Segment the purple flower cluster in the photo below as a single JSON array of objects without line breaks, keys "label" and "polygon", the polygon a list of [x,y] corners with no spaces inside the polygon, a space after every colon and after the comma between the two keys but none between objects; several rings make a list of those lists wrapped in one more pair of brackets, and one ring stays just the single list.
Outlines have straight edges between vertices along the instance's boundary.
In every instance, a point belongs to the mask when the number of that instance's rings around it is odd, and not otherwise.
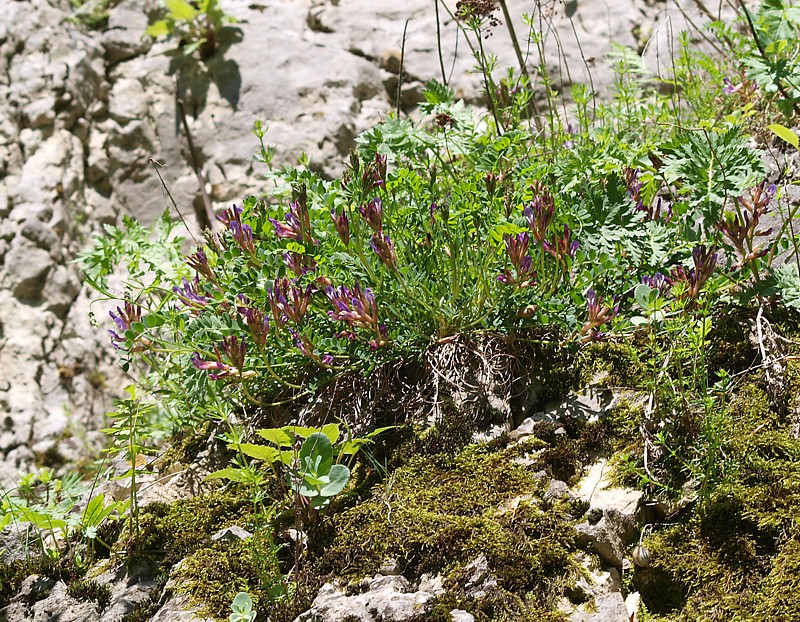
[{"label": "purple flower cluster", "polygon": [[737,200],[739,208],[736,213],[727,212],[724,216],[723,221],[717,224],[718,229],[729,239],[739,255],[739,260],[733,267],[738,268],[767,254],[768,249],[756,244],[756,238],[771,235],[772,228],[759,229],[759,220],[768,211],[769,205],[776,192],[776,186],[763,182],[750,190],[750,198],[741,197]]},{"label": "purple flower cluster", "polygon": [[504,241],[507,254],[515,271],[514,275],[506,268],[496,279],[503,284],[517,284],[521,287],[527,287],[535,283],[534,278],[534,274],[531,257],[527,254],[530,243],[530,235],[526,232],[522,232],[515,235],[508,234],[504,234]]},{"label": "purple flower cluster", "polygon": [[342,210],[340,215],[335,209],[331,209],[330,215],[339,236],[345,246],[349,246],[350,238],[349,221],[345,210]]},{"label": "purple flower cluster", "polygon": [[373,231],[373,235],[369,243],[370,247],[377,255],[382,262],[390,269],[394,269],[397,264],[397,258],[392,241],[389,235],[383,231],[383,206],[380,197],[375,197],[364,205],[360,206],[359,211],[364,220]]},{"label": "purple flower cluster", "polygon": [[523,215],[526,219],[534,239],[544,251],[563,263],[566,261],[566,257],[574,258],[576,253],[580,246],[578,242],[570,239],[570,231],[568,225],[564,224],[563,233],[560,237],[556,236],[552,241],[547,241],[548,230],[555,216],[555,204],[553,195],[541,181],[535,181],[530,187],[533,193],[533,199],[523,211]]},{"label": "purple flower cluster", "polygon": [[308,337],[290,328],[289,331],[295,340],[295,345],[302,354],[313,361],[322,366],[329,366],[333,364],[333,356],[329,354],[319,356],[315,351],[314,345]]},{"label": "purple flower cluster", "polygon": [[245,362],[246,346],[244,337],[238,338],[233,335],[223,339],[214,349],[216,358],[212,360],[202,359],[197,351],[191,357],[191,362],[197,369],[210,372],[209,377],[214,380],[230,377],[241,377]]},{"label": "purple flower cluster", "polygon": [[305,289],[293,284],[289,279],[283,277],[275,279],[273,287],[268,291],[268,297],[274,322],[278,328],[285,326],[288,320],[296,324],[301,324],[310,302],[313,287],[309,284]]},{"label": "purple flower cluster", "polygon": [[313,238],[311,230],[310,217],[307,204],[307,197],[305,187],[303,187],[300,192],[298,198],[290,204],[289,211],[284,214],[284,222],[280,222],[273,218],[269,218],[277,236],[282,239],[290,239],[306,245],[317,245],[320,243]]},{"label": "purple flower cluster", "polygon": [[[377,338],[369,343],[371,347],[376,348],[386,344],[388,335],[387,327],[379,321],[376,300],[374,294],[370,288],[361,288],[357,281],[352,289],[342,286],[335,288],[330,286],[325,289],[325,293],[333,306],[333,310],[327,313],[333,320],[346,322],[352,329],[366,329],[374,332]],[[344,335],[350,337],[351,333]]]},{"label": "purple flower cluster", "polygon": [[181,302],[187,306],[191,315],[198,316],[208,303],[210,299],[200,293],[200,281],[197,275],[191,282],[184,277],[182,281],[183,287],[177,286],[173,287],[173,291]]},{"label": "purple flower cluster", "polygon": [[552,244],[546,241],[542,243],[543,249],[549,254],[564,264],[566,257],[574,258],[580,247],[578,242],[570,239],[570,231],[568,225],[564,224],[562,237],[554,237]]},{"label": "purple flower cluster", "polygon": [[125,336],[125,332],[131,329],[133,323],[141,322],[142,311],[141,307],[125,300],[123,308],[117,307],[116,312],[109,310],[109,315],[116,325],[117,331],[111,330],[107,330],[111,337],[112,346],[116,349],[122,349],[120,344],[124,344],[128,341]]},{"label": "purple flower cluster", "polygon": [[387,169],[387,156],[376,154],[373,160],[364,166],[361,178],[362,189],[366,194],[379,188],[385,188]]},{"label": "purple flower cluster", "polygon": [[252,228],[241,221],[242,208],[235,205],[219,214],[218,218],[231,232],[238,246],[246,253],[254,257],[256,254]]},{"label": "purple flower cluster", "polygon": [[523,214],[527,220],[533,236],[537,243],[541,245],[545,244],[548,229],[555,215],[555,208],[553,195],[541,181],[535,181],[530,187],[533,192],[533,198],[529,205],[524,209]]},{"label": "purple flower cluster", "polygon": [[262,351],[265,349],[267,340],[269,333],[269,324],[267,316],[262,310],[252,307],[250,302],[244,295],[240,294],[237,297],[239,304],[236,309],[243,317],[253,340],[257,347]]},{"label": "purple flower cluster", "polygon": [[589,289],[585,295],[587,306],[588,318],[581,328],[582,341],[596,341],[604,338],[606,334],[597,330],[605,324],[611,321],[619,313],[619,303],[615,303],[614,306],[609,306],[603,305],[603,300],[597,296],[593,289]]},{"label": "purple flower cluster", "polygon": [[718,253],[712,248],[708,248],[704,245],[699,245],[693,249],[692,256],[694,268],[686,270],[681,266],[675,266],[672,270],[671,276],[673,283],[684,283],[686,286],[686,292],[685,297],[692,301],[696,300],[699,296],[701,290],[713,272],[718,261]]},{"label": "purple flower cluster", "polygon": [[206,254],[200,248],[194,253],[190,255],[186,258],[187,264],[199,274],[203,276],[207,280],[212,283],[216,283],[216,274],[209,264]]},{"label": "purple flower cluster", "polygon": [[317,269],[317,264],[313,257],[304,254],[291,251],[283,252],[282,258],[284,263],[290,271],[298,277],[302,276]]},{"label": "purple flower cluster", "polygon": [[[635,210],[646,213],[646,220],[658,220],[661,216],[663,204],[661,197],[658,197],[655,204],[645,205],[642,196],[642,183],[639,179],[639,168],[626,167],[623,172],[626,185],[627,193],[635,205]],[[672,206],[668,206],[664,216],[664,222],[668,223],[673,218]]]},{"label": "purple flower cluster", "polygon": [[642,283],[653,289],[657,290],[663,296],[672,287],[673,283],[672,279],[657,271],[653,276],[649,277],[648,276],[642,277]]}]

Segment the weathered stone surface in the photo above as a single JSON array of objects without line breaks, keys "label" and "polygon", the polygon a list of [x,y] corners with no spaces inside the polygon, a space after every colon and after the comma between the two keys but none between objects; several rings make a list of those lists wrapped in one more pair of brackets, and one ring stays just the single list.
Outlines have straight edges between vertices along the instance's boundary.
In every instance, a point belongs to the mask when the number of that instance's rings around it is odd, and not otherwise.
[{"label": "weathered stone surface", "polygon": [[643,496],[643,492],[633,489],[614,486],[608,478],[611,469],[606,460],[601,460],[590,466],[587,474],[580,482],[577,487],[576,493],[578,497],[589,504],[590,508],[611,509],[618,511],[624,516],[633,517]]},{"label": "weathered stone surface", "polygon": [[227,527],[212,535],[211,538],[214,541],[232,542],[251,538],[253,534],[245,529],[234,524],[233,526]]},{"label": "weathered stone surface", "polygon": [[41,547],[40,540],[36,531],[29,523],[8,525],[0,531],[0,562],[4,563],[9,563],[13,561],[21,561],[37,555],[41,555]]},{"label": "weathered stone surface", "polygon": [[314,601],[311,609],[297,617],[295,622],[339,622],[357,619],[363,622],[397,622],[418,619],[431,611],[435,598],[434,594],[426,591],[412,591],[410,583],[404,577],[376,575],[373,579],[364,582],[364,592],[349,597],[330,584],[324,584]]},{"label": "weathered stone surface", "polygon": [[172,596],[158,611],[150,620],[150,622],[213,622],[213,619],[203,617],[199,616],[195,607],[191,606],[189,597],[185,594]]},{"label": "weathered stone surface", "polygon": [[58,581],[49,592],[47,597],[29,606],[27,602],[16,600],[0,612],[0,616],[5,616],[7,622],[95,622],[101,619],[101,608],[97,603],[90,601],[80,601],[67,594],[67,586],[63,581]]},{"label": "weathered stone surface", "polygon": [[615,509],[590,509],[588,521],[578,524],[575,528],[578,535],[578,542],[583,546],[591,545],[593,549],[606,564],[615,567],[621,567],[625,552],[626,545],[635,532],[635,524],[631,517],[624,515]]}]

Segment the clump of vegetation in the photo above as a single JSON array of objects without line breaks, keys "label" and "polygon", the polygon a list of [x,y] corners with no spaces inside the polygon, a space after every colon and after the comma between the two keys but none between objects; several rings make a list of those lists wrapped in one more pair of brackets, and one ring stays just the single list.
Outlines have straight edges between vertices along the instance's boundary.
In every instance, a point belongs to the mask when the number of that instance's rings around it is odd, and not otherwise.
[{"label": "clump of vegetation", "polygon": [[233,17],[225,13],[219,5],[218,0],[201,0],[194,2],[183,0],[165,0],[166,16],[150,24],[145,33],[152,38],[169,37],[177,40],[179,52],[185,56],[192,56],[196,51],[203,62],[215,55],[220,45],[220,40],[226,25],[236,21]]},{"label": "clump of vegetation", "polygon": [[[792,223],[798,209],[784,198],[787,179],[770,173],[752,142],[775,139],[797,150],[800,140],[790,128],[799,112],[798,7],[782,0],[764,0],[756,13],[743,8],[737,26],[715,22],[704,35],[716,50],[708,55],[683,35],[666,78],[654,81],[635,51],[617,47],[608,59],[615,71],[612,99],[600,103],[584,85],[573,86],[568,110],[549,77],[539,15],[527,16],[529,48],[539,53],[538,72],[529,72],[512,25],[507,23],[520,63],[501,77],[482,40],[501,24],[493,2],[462,0],[451,16],[461,27],[484,80],[488,114],[464,106],[443,78],[426,84],[419,121],[391,115],[361,136],[340,179],[326,180],[305,163],[275,170],[263,125],[254,127],[274,190],[267,196],[251,196],[219,213],[221,228],[185,255],[168,214],[150,231],[127,218],[82,255],[87,281],[117,304],[109,333],[124,368],[138,379],[113,416],[111,451],[128,461],[131,498],[124,508],[96,496],[76,527],[60,505],[32,479],[2,502],[0,525],[16,520],[96,541],[102,524],[127,512],[126,530],[113,547],[129,557],[152,559],[164,573],[183,560],[174,578],[215,616],[250,615],[241,593],[272,620],[294,619],[326,580],[360,581],[392,556],[410,580],[432,571],[446,574],[446,589],[431,617],[444,620],[455,605],[483,620],[558,620],[555,604],[577,577],[572,526],[586,508],[565,499],[544,502],[544,489],[553,478],[575,484],[586,461],[614,453],[615,478],[643,489],[656,512],[641,540],[653,559],[626,583],[642,593],[645,620],[716,619],[768,615],[792,620],[800,606],[784,589],[797,562],[799,444],[793,426],[797,316],[800,305],[800,251]],[[175,503],[137,507],[137,481],[162,439],[187,439],[198,430],[227,444],[230,462],[209,478],[231,480],[226,491]],[[214,0],[194,5],[175,0],[149,34],[181,36],[184,52],[208,59],[216,52],[225,17]],[[525,416],[585,384],[624,393],[598,421],[572,415],[533,424],[533,436],[516,444],[508,433],[523,411]],[[479,599],[463,589],[464,566],[484,552],[498,586]],[[211,532],[240,521],[257,533],[245,541],[211,543]],[[473,444],[475,431],[500,416],[507,433],[484,445]],[[114,296],[106,281],[120,264],[128,270],[125,296]],[[200,445],[178,440],[173,456],[190,459]],[[508,403],[495,406],[472,396],[498,389]]]}]

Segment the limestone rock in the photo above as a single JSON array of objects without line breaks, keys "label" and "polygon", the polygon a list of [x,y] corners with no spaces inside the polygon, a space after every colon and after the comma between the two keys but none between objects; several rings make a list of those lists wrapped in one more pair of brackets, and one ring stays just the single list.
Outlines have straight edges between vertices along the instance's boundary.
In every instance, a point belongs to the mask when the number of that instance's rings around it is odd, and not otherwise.
[{"label": "limestone rock", "polygon": [[435,598],[434,594],[426,591],[412,591],[409,583],[403,576],[387,576],[377,575],[372,579],[364,582],[364,592],[349,597],[330,584],[324,585],[313,602],[311,609],[297,617],[295,622],[342,622],[356,619],[362,622],[399,622],[418,619],[431,611]]},{"label": "limestone rock", "polygon": [[635,524],[631,519],[614,509],[590,509],[588,521],[578,524],[575,528],[578,535],[578,541],[581,546],[591,545],[593,549],[606,564],[615,567],[621,567],[625,552],[626,545],[635,532]]},{"label": "limestone rock", "polygon": [[236,541],[250,539],[253,535],[252,533],[236,525],[224,528],[211,536],[212,541],[234,542]]},{"label": "limestone rock", "polygon": [[37,532],[30,523],[20,523],[7,526],[0,531],[0,562],[6,564],[15,561],[21,561],[37,555],[41,555],[41,549],[40,540]]}]

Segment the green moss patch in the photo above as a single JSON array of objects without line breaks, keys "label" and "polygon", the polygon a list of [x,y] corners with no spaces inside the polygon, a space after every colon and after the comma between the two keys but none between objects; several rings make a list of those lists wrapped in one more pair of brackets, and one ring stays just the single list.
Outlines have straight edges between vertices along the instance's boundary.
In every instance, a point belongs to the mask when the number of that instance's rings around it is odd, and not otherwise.
[{"label": "green moss patch", "polygon": [[172,504],[152,503],[141,510],[138,519],[138,526],[132,539],[126,531],[117,543],[117,547],[128,547],[128,554],[134,558],[148,558],[158,562],[163,567],[170,567],[199,548],[211,545],[210,536],[218,530],[242,520],[249,512],[249,507],[244,499],[233,494],[219,492],[178,501]]}]

